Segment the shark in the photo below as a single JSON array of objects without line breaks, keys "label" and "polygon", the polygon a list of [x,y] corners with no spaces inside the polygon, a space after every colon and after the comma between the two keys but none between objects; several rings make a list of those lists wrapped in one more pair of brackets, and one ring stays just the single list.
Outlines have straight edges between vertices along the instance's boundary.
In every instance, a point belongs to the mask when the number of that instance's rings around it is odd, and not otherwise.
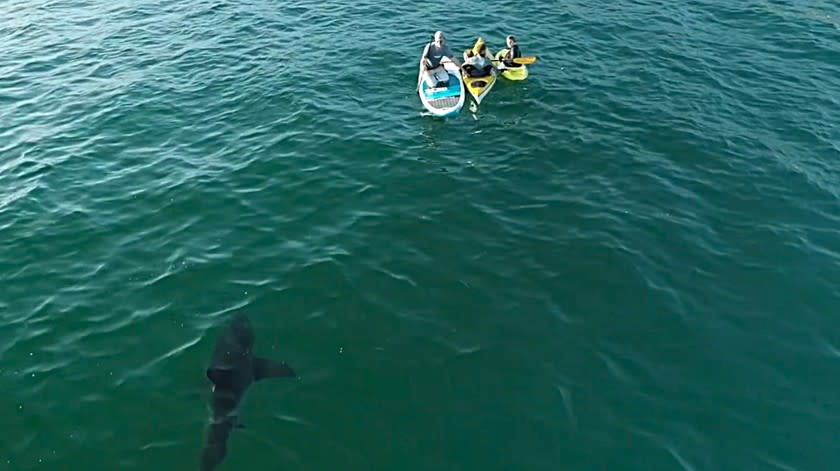
[{"label": "shark", "polygon": [[218,467],[227,455],[227,443],[232,431],[243,426],[239,421],[239,407],[245,394],[254,383],[267,378],[296,377],[296,372],[286,363],[254,355],[255,335],[249,318],[243,312],[234,315],[217,339],[209,365],[206,370],[206,376],[212,384],[210,407],[212,416],[201,455],[200,471],[210,471]]}]

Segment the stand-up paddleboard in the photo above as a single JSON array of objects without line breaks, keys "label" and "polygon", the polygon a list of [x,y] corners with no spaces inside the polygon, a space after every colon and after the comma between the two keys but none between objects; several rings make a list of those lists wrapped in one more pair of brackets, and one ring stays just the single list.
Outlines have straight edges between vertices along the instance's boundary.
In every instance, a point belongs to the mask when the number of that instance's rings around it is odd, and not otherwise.
[{"label": "stand-up paddleboard", "polygon": [[441,62],[449,76],[448,86],[444,88],[440,87],[436,88],[430,88],[424,79],[422,69],[418,75],[418,91],[421,101],[426,109],[434,115],[443,117],[457,114],[461,109],[465,100],[465,92],[464,85],[460,77],[460,70],[455,64],[447,60]]}]

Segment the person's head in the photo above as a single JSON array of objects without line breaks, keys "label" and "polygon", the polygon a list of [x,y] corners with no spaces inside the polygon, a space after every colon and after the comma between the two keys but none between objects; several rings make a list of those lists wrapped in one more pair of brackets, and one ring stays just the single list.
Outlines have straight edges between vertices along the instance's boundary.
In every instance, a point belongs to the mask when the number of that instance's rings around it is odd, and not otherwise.
[{"label": "person's head", "polygon": [[516,40],[514,36],[513,35],[509,35],[508,37],[507,35],[506,42],[508,47],[511,47],[516,44]]},{"label": "person's head", "polygon": [[445,42],[445,36],[443,32],[441,31],[436,31],[434,35],[434,40],[436,44],[436,45],[440,46],[441,45]]}]

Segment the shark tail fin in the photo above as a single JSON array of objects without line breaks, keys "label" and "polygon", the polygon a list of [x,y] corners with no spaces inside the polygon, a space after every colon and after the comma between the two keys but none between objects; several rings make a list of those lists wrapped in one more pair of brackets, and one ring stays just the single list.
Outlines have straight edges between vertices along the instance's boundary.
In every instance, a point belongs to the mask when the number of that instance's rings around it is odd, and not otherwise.
[{"label": "shark tail fin", "polygon": [[259,380],[274,377],[295,377],[296,375],[292,368],[283,362],[278,362],[270,359],[259,357],[255,357],[253,361],[254,375],[255,380]]}]

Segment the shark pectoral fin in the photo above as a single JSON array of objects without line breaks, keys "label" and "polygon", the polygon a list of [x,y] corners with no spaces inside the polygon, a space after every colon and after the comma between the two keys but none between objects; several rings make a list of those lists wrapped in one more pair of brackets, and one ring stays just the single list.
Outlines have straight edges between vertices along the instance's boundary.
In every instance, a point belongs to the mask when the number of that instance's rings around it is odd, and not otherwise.
[{"label": "shark pectoral fin", "polygon": [[255,357],[253,361],[254,376],[255,380],[259,380],[272,377],[293,377],[297,375],[288,365],[282,362],[278,362],[267,358]]}]

